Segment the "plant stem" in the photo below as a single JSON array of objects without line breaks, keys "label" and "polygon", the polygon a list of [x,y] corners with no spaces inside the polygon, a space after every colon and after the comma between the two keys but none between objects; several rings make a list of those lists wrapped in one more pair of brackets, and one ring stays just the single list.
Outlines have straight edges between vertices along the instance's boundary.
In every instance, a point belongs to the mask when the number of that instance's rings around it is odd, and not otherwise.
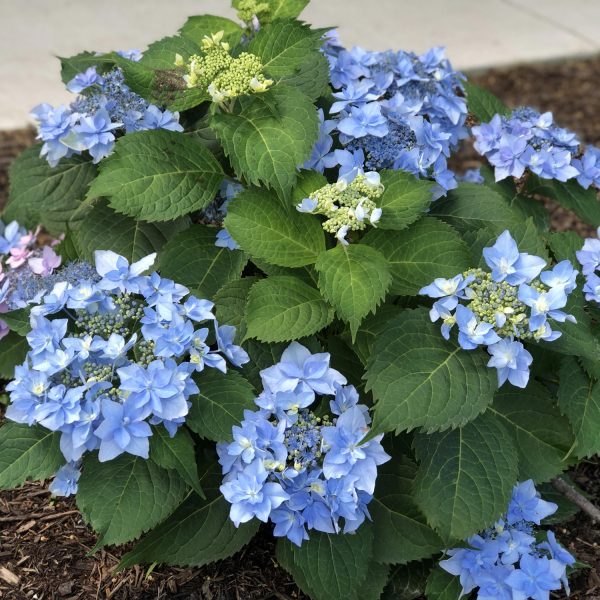
[{"label": "plant stem", "polygon": [[551,482],[554,488],[565,496],[569,500],[576,505],[594,521],[600,523],[600,510],[591,502],[580,493],[571,485],[566,481],[560,477],[556,477]]}]

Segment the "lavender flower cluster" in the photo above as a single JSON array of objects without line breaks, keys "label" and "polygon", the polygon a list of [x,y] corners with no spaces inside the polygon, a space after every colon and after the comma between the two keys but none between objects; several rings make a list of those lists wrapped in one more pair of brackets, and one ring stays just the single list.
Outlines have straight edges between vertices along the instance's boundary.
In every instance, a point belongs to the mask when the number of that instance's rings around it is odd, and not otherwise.
[{"label": "lavender flower cluster", "polygon": [[[329,60],[331,85],[337,90],[333,95],[335,100],[329,110],[330,119],[326,120],[322,114],[321,134],[305,167],[323,172],[325,168],[339,168],[339,176],[349,181],[364,170],[402,169],[421,177],[432,178],[438,183],[437,196],[457,186],[455,175],[448,169],[447,159],[460,141],[468,135],[465,126],[467,111],[465,99],[458,93],[462,91],[462,74],[453,70],[442,48],[433,48],[421,56],[403,51],[369,52],[357,47],[347,50],[339,45],[333,33],[329,33],[322,49]],[[334,148],[334,132],[341,148]]]},{"label": "lavender flower cluster", "polygon": [[541,114],[532,108],[527,107],[514,110],[510,116],[495,115],[490,122],[472,128],[475,149],[490,162],[494,168],[496,182],[511,176],[519,179],[527,169],[544,179],[555,179],[562,182],[575,178],[581,186],[587,189],[591,185],[600,186],[600,150],[592,146],[582,149],[575,133],[555,125],[551,111]]},{"label": "lavender flower cluster", "polygon": [[[39,245],[38,240],[39,231],[29,232],[15,221],[6,224],[0,219],[0,314],[4,314],[12,310],[24,307],[26,303],[23,290],[33,280],[39,280],[48,276],[61,264],[61,259],[51,247],[59,241],[53,240],[50,245]],[[0,319],[0,340],[8,334],[9,328],[5,322]]]},{"label": "lavender flower cluster", "polygon": [[[100,462],[111,460],[124,452],[148,459],[151,425],[164,426],[172,437],[185,420],[190,406],[189,397],[200,390],[192,377],[207,367],[226,371],[226,359],[237,367],[249,361],[245,351],[233,343],[235,327],[218,325],[212,312],[214,303],[189,295],[189,289],[157,274],[142,275],[154,263],[155,253],[130,265],[127,260],[111,251],[96,251],[95,268],[84,262],[71,269],[70,277],[76,281],[59,280],[31,309],[31,330],[27,337],[29,348],[25,363],[15,369],[15,378],[7,387],[11,398],[5,417],[19,423],[38,425],[60,433],[60,448],[67,462],[51,485],[51,491],[59,496],[76,493],[79,461],[86,452],[97,450]],[[216,349],[208,346],[209,327],[196,325],[213,322]]]},{"label": "lavender flower cluster", "polygon": [[[587,238],[584,242],[582,249],[576,252],[577,259],[582,267],[582,272],[586,279],[583,290],[586,300],[600,303],[600,278],[598,275],[600,268],[600,239],[596,238]],[[597,235],[600,236],[600,228],[598,228]]]},{"label": "lavender flower cluster", "polygon": [[[123,70],[117,67],[101,75],[94,66],[84,72],[77,74],[67,85],[67,90],[80,95],[68,106],[62,105],[55,107],[45,103],[36,106],[30,114],[38,123],[38,137],[43,143],[40,156],[45,156],[50,166],[55,167],[62,158],[88,151],[96,164],[111,153],[117,136],[123,134],[144,130],[163,129],[174,131],[183,131],[183,127],[179,124],[179,114],[161,109],[145,100],[126,85]],[[141,54],[136,51],[119,53],[126,59],[137,61],[141,59]]]},{"label": "lavender flower cluster", "polygon": [[518,246],[508,231],[504,231],[498,238],[494,245],[483,249],[483,257],[491,272],[479,268],[471,269],[450,279],[439,278],[420,290],[420,294],[436,299],[430,312],[432,323],[442,319],[441,333],[445,339],[449,339],[451,329],[457,324],[459,345],[467,351],[485,345],[491,358],[487,366],[497,368],[499,386],[503,385],[507,379],[513,385],[523,388],[527,385],[532,357],[519,340],[544,341],[551,342],[561,336],[560,332],[552,330],[549,319],[559,322],[575,321],[574,317],[563,312],[570,294],[576,287],[577,272],[567,259],[557,264],[550,270],[542,271],[547,264],[541,257],[519,252]]},{"label": "lavender flower cluster", "polygon": [[[217,448],[225,477],[221,490],[226,500],[231,503],[230,517],[236,526],[254,518],[275,523],[274,535],[287,538],[299,546],[309,538],[308,531],[313,530],[329,533],[354,532],[369,516],[367,506],[373,496],[378,466],[390,459],[380,444],[381,435],[364,442],[370,423],[367,406],[360,404],[357,390],[347,383],[343,375],[329,366],[331,356],[327,353],[313,354],[299,343],[293,342],[283,353],[280,362],[260,372],[264,390],[256,400],[259,410],[255,412],[246,410],[241,425],[232,427],[233,442],[219,444]],[[320,396],[331,396],[329,411]]]},{"label": "lavender flower cluster", "polygon": [[539,542],[535,535],[535,526],[539,526],[543,519],[553,514],[558,508],[556,504],[542,500],[532,480],[515,485],[507,512],[494,526],[468,539],[469,548],[456,548],[446,552],[451,557],[441,561],[440,566],[449,573],[460,577],[463,595],[468,594],[477,588],[477,600],[524,600],[531,598],[538,600],[549,600],[551,591],[558,590],[563,586],[568,594],[567,568],[575,563],[574,557],[558,543],[552,531],[545,531],[546,541]]}]

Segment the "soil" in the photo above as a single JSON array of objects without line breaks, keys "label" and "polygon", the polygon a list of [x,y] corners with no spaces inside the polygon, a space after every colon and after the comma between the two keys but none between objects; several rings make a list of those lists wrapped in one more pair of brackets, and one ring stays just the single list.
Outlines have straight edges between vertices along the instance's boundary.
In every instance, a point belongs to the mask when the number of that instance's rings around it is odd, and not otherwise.
[{"label": "soil", "polygon": [[[52,500],[44,483],[28,484],[17,490],[0,492],[0,598],[8,600],[158,600],[175,599],[198,600],[302,600],[306,598],[273,559],[273,542],[268,530],[263,530],[250,545],[233,557],[201,568],[137,567],[117,573],[113,570],[128,547],[104,549],[90,556],[96,538],[80,517],[73,500],[66,499]],[[552,110],[557,122],[577,132],[585,143],[600,144],[600,95],[597,90],[600,79],[600,57],[589,59],[492,70],[471,76],[470,80],[489,89],[510,106],[531,105],[543,111]],[[571,576],[571,600],[600,599],[600,530],[582,513],[570,521],[554,527],[558,538],[588,567]],[[5,204],[7,196],[7,169],[14,156],[34,141],[34,133],[31,129],[0,133],[0,208]],[[596,458],[581,464],[569,474],[573,480],[600,505],[600,459]],[[585,235],[589,231],[570,213],[546,201],[552,213],[552,228],[558,230],[573,229]],[[452,163],[460,170],[478,166],[479,160],[472,148],[465,147]],[[567,596],[552,595],[558,600]]]}]

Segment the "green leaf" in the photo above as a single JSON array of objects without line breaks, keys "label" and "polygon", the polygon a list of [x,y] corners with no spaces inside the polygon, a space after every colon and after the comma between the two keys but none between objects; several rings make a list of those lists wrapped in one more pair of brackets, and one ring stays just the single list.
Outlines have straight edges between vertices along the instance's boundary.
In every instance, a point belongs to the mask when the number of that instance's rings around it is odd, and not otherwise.
[{"label": "green leaf", "polygon": [[346,246],[339,245],[321,254],[316,262],[315,267],[319,274],[319,288],[324,296],[334,307],[340,318],[348,322],[354,339],[361,321],[370,313],[374,311],[384,298],[392,280],[387,260],[382,253],[366,245],[354,244]]},{"label": "green leaf", "polygon": [[119,139],[112,155],[102,161],[99,175],[92,184],[88,193],[88,198],[106,196],[110,198],[110,205],[118,212],[146,221],[168,221],[205,207],[214,197],[223,178],[223,171],[215,158],[199,140],[180,133],[164,130],[134,132]]},{"label": "green leaf", "polygon": [[301,170],[299,174],[297,182],[292,192],[291,201],[291,205],[295,206],[315,191],[328,184],[328,182],[325,176],[317,171],[305,170]]},{"label": "green leaf", "polygon": [[511,111],[502,101],[489,91],[478,86],[468,82],[463,83],[467,97],[467,104],[469,112],[477,119],[481,122],[489,122],[496,114],[508,116]]},{"label": "green leaf", "polygon": [[569,357],[564,360],[559,375],[558,401],[562,413],[566,415],[572,426],[575,437],[573,452],[579,458],[589,457],[600,452],[600,383],[591,380],[575,359]]},{"label": "green leaf", "polygon": [[431,217],[425,217],[401,233],[376,229],[369,232],[363,242],[379,251],[388,261],[392,278],[390,293],[397,295],[417,295],[420,289],[438,277],[452,277],[472,266],[471,254],[467,245],[458,233],[449,225]]},{"label": "green leaf", "polygon": [[186,486],[183,480],[175,471],[163,469],[152,461],[127,454],[107,462],[100,463],[96,455],[88,455],[84,462],[77,495],[77,505],[84,517],[100,535],[97,547],[114,544],[120,544],[135,539],[170,515],[183,499],[186,491]]},{"label": "green leaf", "polygon": [[398,460],[394,458],[394,462],[378,472],[375,496],[369,506],[369,510],[372,516],[375,542],[373,550],[375,560],[384,563],[399,563],[404,564],[410,561],[426,558],[439,551],[443,545],[442,539],[427,525],[424,517],[416,505],[410,493],[416,473],[416,465],[407,459]]},{"label": "green leaf", "polygon": [[452,225],[461,233],[470,230],[478,230],[485,227],[498,235],[524,219],[523,213],[516,208],[510,206],[504,197],[495,190],[478,184],[468,183],[460,183],[456,189],[450,191],[446,197],[438,200],[432,205],[431,214],[440,218]]},{"label": "green leaf", "polygon": [[575,253],[583,247],[583,240],[578,234],[573,231],[566,231],[564,232],[551,232],[546,238],[547,243],[557,262],[564,260],[570,260],[575,265],[579,264]]},{"label": "green leaf", "polygon": [[92,261],[95,251],[101,249],[111,250],[123,256],[132,262],[159,250],[176,234],[190,225],[187,218],[156,224],[138,221],[133,218],[118,213],[108,206],[106,200],[100,200],[89,204],[76,224],[75,243],[79,254],[82,258]]},{"label": "green leaf", "polygon": [[311,30],[309,26],[298,21],[280,21],[264,25],[251,41],[247,51],[260,56],[263,65],[265,74],[276,81],[284,83],[302,91],[315,100],[328,85],[329,71],[327,60],[320,51],[322,32],[317,30]]},{"label": "green leaf", "polygon": [[372,561],[368,568],[368,575],[357,591],[357,599],[364,600],[380,600],[382,594],[388,580],[388,576],[390,569],[389,565],[382,564]]},{"label": "green leaf", "polygon": [[586,190],[575,180],[571,180],[564,182],[553,180],[542,179],[534,174],[530,174],[525,187],[524,191],[530,194],[536,194],[550,198],[558,202],[565,208],[573,212],[584,221],[596,227],[600,226],[600,205],[595,187],[591,187]]},{"label": "green leaf", "polygon": [[15,220],[30,228],[36,228],[42,221],[49,233],[54,234],[65,232],[68,221],[85,197],[89,185],[97,174],[97,169],[88,158],[77,156],[62,159],[56,167],[50,167],[44,158],[39,156],[40,146],[36,145],[24,151],[14,162],[9,170],[10,184],[10,196],[3,218],[8,221]]},{"label": "green leaf", "polygon": [[420,463],[413,490],[415,499],[431,525],[437,529],[443,537],[451,539],[463,539],[488,526],[505,511],[518,476],[518,458],[511,436],[495,417],[486,414],[460,428],[435,434],[417,434],[414,439],[414,446],[417,458]]},{"label": "green leaf", "polygon": [[308,4],[310,0],[265,0],[269,7],[267,18],[269,22],[279,19],[294,19],[299,16],[302,11]]},{"label": "green leaf", "polygon": [[30,348],[26,339],[17,333],[11,331],[1,340],[0,347],[0,378],[7,379],[12,379],[14,375],[14,368],[18,365],[24,362],[27,353]]},{"label": "green leaf", "polygon": [[171,437],[165,428],[159,425],[153,429],[153,434],[150,440],[150,459],[163,468],[177,471],[184,481],[199,495],[204,498],[204,493],[201,487],[197,470],[194,443],[188,431],[184,428],[179,428],[175,436]]},{"label": "green leaf", "polygon": [[[220,112],[213,116],[211,123],[239,179],[257,186],[261,184],[276,191],[281,197],[288,197],[297,179],[297,167],[308,159],[318,135],[319,121],[316,109],[310,98],[298,90],[279,84],[263,94],[239,97],[232,113]],[[266,101],[271,102],[277,106],[278,116],[273,115]]]},{"label": "green leaf", "polygon": [[574,441],[568,421],[562,416],[547,389],[532,380],[524,390],[513,387],[506,387],[498,392],[492,406],[488,409],[488,413],[496,417],[505,427],[508,432],[512,435],[519,459],[519,480],[533,479],[537,482],[548,481],[569,466],[563,459]]},{"label": "green leaf", "polygon": [[417,179],[414,175],[404,171],[383,170],[381,174],[381,182],[384,186],[384,192],[377,205],[383,210],[381,219],[377,226],[382,229],[403,230],[422,216],[432,202],[431,182]]},{"label": "green leaf", "polygon": [[430,572],[430,563],[427,561],[421,561],[403,565],[399,565],[392,568],[388,583],[383,593],[382,600],[416,600],[424,595],[427,578]]},{"label": "green leaf", "polygon": [[242,28],[236,23],[228,18],[212,15],[196,15],[188,18],[186,22],[179,31],[182,36],[191,40],[197,44],[200,44],[204,36],[210,36],[221,31],[224,32],[223,40],[228,42],[232,46],[237,45],[241,40],[243,33]]},{"label": "green leaf", "polygon": [[215,442],[231,440],[231,429],[233,425],[239,425],[243,417],[244,409],[256,409],[254,402],[255,396],[254,388],[243,376],[229,368],[226,374],[212,368],[205,368],[196,378],[200,393],[191,397],[192,406],[186,420],[186,424],[194,431],[205,438]]},{"label": "green leaf", "polygon": [[245,338],[247,327],[246,321],[244,317],[250,289],[259,279],[258,277],[246,277],[226,283],[214,296],[216,308],[216,315],[219,322],[235,326],[236,328],[236,339],[238,343]]},{"label": "green leaf", "polygon": [[27,481],[43,480],[55,474],[65,461],[59,446],[60,434],[46,429],[40,426],[31,426],[11,422],[7,422],[0,426],[0,489],[8,489],[17,487]]},{"label": "green leaf", "polygon": [[462,594],[462,587],[459,578],[443,570],[438,566],[432,570],[428,578],[425,593],[428,600],[459,600]]},{"label": "green leaf", "polygon": [[249,190],[242,193],[230,204],[225,222],[227,230],[239,245],[252,256],[283,267],[298,267],[315,263],[319,254],[325,250],[325,238],[319,219],[313,215],[301,214],[292,207],[284,204],[272,193],[255,190]]},{"label": "green leaf", "polygon": [[160,255],[160,264],[161,274],[193,289],[194,293],[206,298],[212,298],[223,285],[240,277],[247,260],[243,252],[215,246],[215,242],[217,230],[203,225],[194,225],[188,229],[176,235],[165,245]]},{"label": "green leaf", "polygon": [[104,72],[112,68],[119,58],[114,52],[98,55],[97,53],[86,51],[70,57],[58,57],[61,63],[61,78],[63,83],[67,84],[76,75],[81,72],[92,66],[97,67],[100,72]]},{"label": "green leaf", "polygon": [[374,342],[387,329],[387,322],[398,314],[398,309],[397,305],[387,304],[378,309],[376,314],[367,316],[360,327],[355,341],[353,344],[353,349],[359,358],[362,364],[366,366],[372,353]]},{"label": "green leaf", "polygon": [[30,310],[27,308],[23,308],[10,311],[6,313],[1,313],[1,320],[5,322],[9,327],[11,331],[13,331],[21,336],[25,336],[31,331],[30,318]]},{"label": "green leaf", "polygon": [[165,70],[171,70],[175,68],[175,60],[176,54],[181,55],[185,60],[192,55],[201,53],[201,49],[198,43],[188,37],[182,36],[169,36],[156,41],[149,45],[138,64],[154,69]]},{"label": "green leaf", "polygon": [[335,534],[330,535],[318,532],[311,533],[310,540],[304,543],[298,548],[286,539],[279,540],[277,544],[276,557],[280,565],[289,572],[302,590],[315,600],[359,600],[358,593],[359,587],[367,578],[373,543],[372,529],[365,523],[353,535]]},{"label": "green leaf", "polygon": [[438,325],[432,324],[425,309],[401,311],[396,317],[388,321],[384,332],[375,340],[367,371],[367,389],[372,391],[376,401],[372,432],[393,431],[397,433],[419,427],[431,432],[462,425],[475,418],[491,404],[496,387],[496,373],[486,367],[488,357],[483,351],[465,351],[454,343],[446,341],[442,338]]},{"label": "green leaf", "polygon": [[179,566],[183,565],[200,566],[232,555],[249,542],[258,529],[258,521],[254,519],[236,529],[229,517],[230,505],[219,493],[222,477],[220,466],[213,460],[211,465],[200,481],[207,496],[206,501],[193,494],[165,521],[147,535],[129,552],[122,559],[118,569],[127,568],[139,563],[162,563]]},{"label": "green leaf", "polygon": [[277,342],[290,341],[316,333],[328,325],[333,320],[333,312],[317,290],[296,277],[286,276],[277,276],[263,279],[253,285],[249,293],[245,316],[247,327],[246,337],[257,339],[264,342]]}]

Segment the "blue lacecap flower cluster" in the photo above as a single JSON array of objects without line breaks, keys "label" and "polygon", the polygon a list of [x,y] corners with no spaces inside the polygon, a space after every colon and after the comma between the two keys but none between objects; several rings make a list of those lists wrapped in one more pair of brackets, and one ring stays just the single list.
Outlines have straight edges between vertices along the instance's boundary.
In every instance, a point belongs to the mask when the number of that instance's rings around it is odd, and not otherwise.
[{"label": "blue lacecap flower cluster", "polygon": [[[94,268],[85,262],[75,266],[31,307],[31,330],[27,337],[29,349],[25,362],[15,370],[15,378],[7,387],[11,394],[5,417],[17,422],[60,432],[60,448],[67,462],[50,487],[53,493],[63,495],[75,493],[79,461],[86,452],[98,450],[101,463],[125,453],[148,458],[152,426],[164,426],[172,437],[184,422],[190,406],[189,398],[200,391],[193,377],[207,367],[226,371],[226,359],[237,367],[250,360],[245,351],[233,343],[235,327],[219,326],[212,312],[213,303],[190,295],[188,289],[155,273],[144,275],[154,262],[154,253],[130,265],[126,259],[111,251],[96,251]],[[214,334],[215,342],[212,348],[207,339]]]},{"label": "blue lacecap flower cluster", "polygon": [[563,182],[575,178],[581,186],[587,189],[590,185],[600,186],[600,150],[592,146],[582,149],[575,133],[555,125],[551,111],[542,114],[531,108],[527,107],[514,110],[510,116],[495,115],[490,122],[472,128],[475,149],[488,160],[494,168],[496,182],[511,176],[518,178],[522,176],[527,169],[544,179],[553,179]]},{"label": "blue lacecap flower cluster", "polygon": [[440,562],[440,566],[452,575],[459,576],[463,594],[468,594],[477,588],[477,600],[549,600],[551,591],[563,588],[568,592],[567,568],[575,563],[574,557],[558,543],[552,531],[545,531],[545,540],[540,542],[536,535],[536,528],[544,518],[553,514],[558,508],[556,504],[544,501],[536,491],[533,481],[529,480],[515,485],[507,513],[492,527],[483,532],[468,539],[469,548],[457,548],[447,551],[448,558]]},{"label": "blue lacecap flower cluster", "polygon": [[[447,159],[460,141],[468,135],[465,126],[467,107],[462,93],[462,74],[452,69],[441,48],[434,48],[419,56],[405,51],[369,52],[357,47],[347,51],[337,43],[334,32],[329,32],[322,49],[329,60],[331,85],[337,90],[333,95],[335,100],[329,110],[329,119],[325,119],[321,111],[321,134],[305,167],[322,172],[325,168],[339,168],[339,177],[350,180],[361,170],[402,169],[419,176],[435,179],[438,185],[436,197],[457,186],[453,172],[448,169]],[[334,148],[334,132],[341,147]]]},{"label": "blue lacecap flower cluster", "polygon": [[506,230],[498,238],[494,245],[483,249],[483,257],[491,272],[486,272],[482,269],[472,269],[451,279],[440,278],[420,290],[420,294],[436,299],[429,316],[433,322],[442,320],[442,334],[446,340],[455,324],[458,328],[458,341],[462,349],[471,350],[485,345],[491,357],[488,366],[497,368],[500,386],[507,380],[514,385],[522,388],[527,385],[532,357],[520,340],[543,341],[551,342],[562,334],[552,329],[549,321],[553,320],[561,323],[567,320],[575,323],[575,318],[561,310],[566,306],[569,294],[576,288],[577,272],[568,260],[558,263],[550,270],[543,270],[547,263],[540,257],[520,252],[510,233]]},{"label": "blue lacecap flower cluster", "polygon": [[[222,182],[216,202],[213,203],[216,218],[213,220],[222,222],[227,213],[227,209],[231,201],[235,199],[244,189],[242,185],[237,181],[225,178]],[[217,233],[215,244],[218,247],[222,247],[231,250],[236,250],[240,249],[239,244],[232,238],[227,229],[223,227]]]},{"label": "blue lacecap flower cluster", "polygon": [[[576,252],[577,259],[582,267],[582,272],[586,279],[583,290],[586,300],[600,303],[600,278],[598,275],[600,268],[600,239],[596,238],[587,238],[584,242],[582,249]],[[600,228],[598,228],[597,235],[600,236]]]},{"label": "blue lacecap flower cluster", "polygon": [[[299,546],[309,538],[308,531],[313,530],[329,533],[354,532],[369,516],[367,506],[373,496],[378,466],[390,459],[380,444],[381,435],[366,442],[362,441],[369,430],[370,419],[367,407],[359,403],[358,391],[346,382],[342,374],[330,367],[330,355],[326,353],[313,354],[299,343],[294,342],[283,352],[280,362],[260,372],[264,389],[256,400],[259,411],[246,410],[241,425],[232,427],[233,442],[219,444],[217,448],[225,477],[221,490],[227,501],[231,503],[230,517],[236,526],[254,518],[275,523],[274,536],[286,537]],[[323,396],[331,398],[327,406]]]},{"label": "blue lacecap flower cluster", "polygon": [[[78,74],[67,84],[67,90],[80,95],[68,106],[62,105],[55,107],[45,103],[37,106],[32,110],[31,115],[38,123],[38,137],[43,143],[41,153],[52,167],[56,166],[62,158],[88,151],[95,164],[110,154],[119,135],[143,130],[164,129],[175,131],[183,131],[183,127],[179,124],[179,115],[150,104],[126,85],[123,70],[117,67],[101,75],[95,67],[89,67],[86,71]],[[138,61],[141,57],[141,53],[134,51],[120,53],[125,58]]]}]

